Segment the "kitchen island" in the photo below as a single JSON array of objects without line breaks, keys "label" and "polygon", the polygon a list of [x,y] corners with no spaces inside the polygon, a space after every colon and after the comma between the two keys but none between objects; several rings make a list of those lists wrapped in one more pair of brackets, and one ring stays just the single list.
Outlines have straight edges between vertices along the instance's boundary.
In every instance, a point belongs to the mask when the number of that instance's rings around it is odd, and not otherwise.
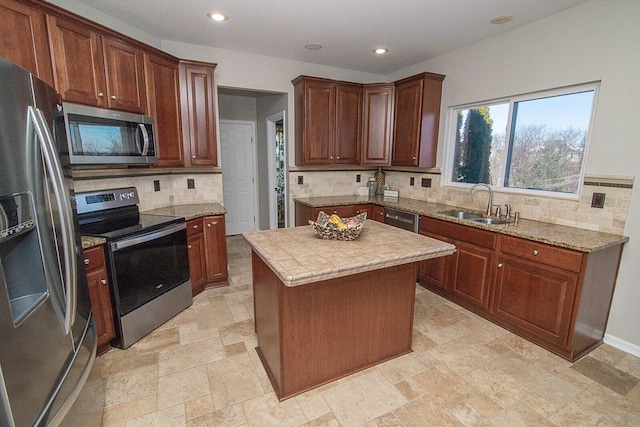
[{"label": "kitchen island", "polygon": [[411,351],[417,265],[423,260],[452,254],[455,249],[453,245],[372,221],[366,221],[358,239],[351,241],[323,240],[315,236],[311,226],[245,233],[244,237],[251,247],[252,256],[255,327],[258,338],[257,351],[278,398],[283,400],[329,382]]}]

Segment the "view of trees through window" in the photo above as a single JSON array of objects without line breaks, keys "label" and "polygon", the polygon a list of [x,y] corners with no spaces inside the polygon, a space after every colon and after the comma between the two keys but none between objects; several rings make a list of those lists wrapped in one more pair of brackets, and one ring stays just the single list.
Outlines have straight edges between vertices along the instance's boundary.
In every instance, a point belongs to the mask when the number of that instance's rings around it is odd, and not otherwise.
[{"label": "view of trees through window", "polygon": [[475,183],[483,182],[494,186],[568,193],[578,193],[595,92],[595,86],[585,90],[532,98],[511,100],[495,104],[474,106],[469,108],[459,108],[452,110],[456,116],[455,149],[453,159],[453,172],[451,178],[452,182]]}]

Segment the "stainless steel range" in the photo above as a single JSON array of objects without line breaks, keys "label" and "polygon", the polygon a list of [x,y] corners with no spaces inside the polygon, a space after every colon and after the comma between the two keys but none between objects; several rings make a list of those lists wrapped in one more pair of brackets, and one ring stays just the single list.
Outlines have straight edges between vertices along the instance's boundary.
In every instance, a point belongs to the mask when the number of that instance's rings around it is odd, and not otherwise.
[{"label": "stainless steel range", "polygon": [[81,234],[107,238],[107,257],[111,286],[117,335],[114,345],[123,348],[128,347],[192,304],[192,296],[189,267],[185,218],[180,217],[140,214],[138,208],[139,198],[135,187],[77,193],[76,197]]}]

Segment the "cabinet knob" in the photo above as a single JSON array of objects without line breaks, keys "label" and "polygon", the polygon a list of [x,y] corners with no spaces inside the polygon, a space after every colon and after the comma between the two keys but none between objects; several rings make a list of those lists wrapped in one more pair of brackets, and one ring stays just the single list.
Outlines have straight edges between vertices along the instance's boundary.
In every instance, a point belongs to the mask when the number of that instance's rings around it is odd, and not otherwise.
[{"label": "cabinet knob", "polygon": [[413,160],[417,160],[416,159],[415,155],[414,157],[412,157]]},{"label": "cabinet knob", "polygon": [[503,264],[502,263],[498,263],[497,267],[500,268],[504,267],[503,266]]},{"label": "cabinet knob", "polygon": [[192,159],[196,159],[196,156],[194,155],[193,154]]},{"label": "cabinet knob", "polygon": [[388,160],[388,156],[385,156],[385,160]]},{"label": "cabinet knob", "polygon": [[333,159],[333,156],[330,156],[330,159]]},{"label": "cabinet knob", "polygon": [[538,255],[538,250],[533,250],[533,255],[536,256]]},{"label": "cabinet knob", "polygon": [[84,264],[87,265],[91,262],[90,261],[89,259],[84,259]]},{"label": "cabinet knob", "polygon": [[101,282],[101,284],[106,285],[108,283],[106,279],[102,279]]},{"label": "cabinet knob", "polygon": [[110,97],[112,100],[116,100],[117,99],[115,95],[113,95]]},{"label": "cabinet knob", "polygon": [[104,97],[104,93],[102,92],[101,92],[96,95],[100,98],[103,98]]},{"label": "cabinet knob", "polygon": [[188,245],[188,249],[191,249],[192,247],[192,245]]},{"label": "cabinet knob", "polygon": [[194,230],[195,229],[198,229],[198,225],[193,225]]},{"label": "cabinet knob", "polygon": [[339,160],[341,158],[338,156],[335,158]]}]

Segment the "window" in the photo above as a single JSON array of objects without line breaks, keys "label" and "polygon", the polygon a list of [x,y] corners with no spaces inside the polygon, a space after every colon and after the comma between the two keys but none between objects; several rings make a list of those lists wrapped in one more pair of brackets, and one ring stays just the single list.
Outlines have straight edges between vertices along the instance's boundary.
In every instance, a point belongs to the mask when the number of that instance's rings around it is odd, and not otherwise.
[{"label": "window", "polygon": [[450,119],[453,137],[449,139],[453,147],[448,178],[449,183],[486,183],[496,187],[570,194],[577,194],[582,177],[590,126],[598,85],[591,84],[581,86],[520,96],[507,99],[451,108]]}]

